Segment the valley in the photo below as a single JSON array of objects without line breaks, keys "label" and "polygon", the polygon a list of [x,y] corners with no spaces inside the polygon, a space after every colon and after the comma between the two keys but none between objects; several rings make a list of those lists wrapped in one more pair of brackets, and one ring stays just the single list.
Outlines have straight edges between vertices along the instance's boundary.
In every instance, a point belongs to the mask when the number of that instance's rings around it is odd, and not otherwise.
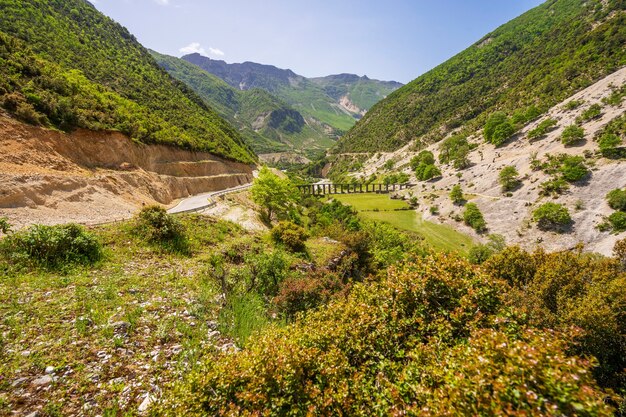
[{"label": "valley", "polygon": [[[555,0],[528,2],[418,2],[403,0],[390,4],[247,2],[0,0],[0,417],[289,416],[626,416],[626,2],[622,0]],[[477,29],[482,37],[463,51],[456,50]],[[404,81],[383,81],[345,71]]]}]

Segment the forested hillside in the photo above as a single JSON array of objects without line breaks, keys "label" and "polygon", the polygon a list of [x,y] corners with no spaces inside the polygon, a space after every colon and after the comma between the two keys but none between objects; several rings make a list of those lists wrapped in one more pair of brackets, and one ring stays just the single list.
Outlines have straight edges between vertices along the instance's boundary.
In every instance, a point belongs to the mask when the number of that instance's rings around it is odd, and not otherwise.
[{"label": "forested hillside", "polygon": [[308,152],[325,150],[334,144],[335,140],[331,139],[320,124],[307,124],[300,113],[265,90],[258,88],[247,90],[236,89],[218,77],[184,60],[150,51],[156,61],[175,78],[183,82],[195,91],[202,99],[222,116],[239,129],[241,134],[254,151],[260,154],[265,153],[295,150]]},{"label": "forested hillside", "polygon": [[0,104],[19,118],[30,123],[70,130],[79,127],[96,130],[117,130],[141,142],[170,144],[190,149],[206,151],[238,161],[253,162],[255,158],[236,130],[221,118],[187,87],[171,78],[126,29],[100,13],[86,0],[0,0],[1,19],[0,26]]},{"label": "forested hillside", "polygon": [[626,16],[624,12],[626,4],[623,0],[550,0],[495,30],[464,51],[395,92],[372,108],[364,118],[340,140],[337,152],[375,151],[392,151],[418,138],[421,142],[431,142],[439,140],[452,130],[461,126],[470,131],[480,129],[488,114],[500,110],[511,115],[517,110],[533,106],[542,112],[573,94],[626,64]]}]

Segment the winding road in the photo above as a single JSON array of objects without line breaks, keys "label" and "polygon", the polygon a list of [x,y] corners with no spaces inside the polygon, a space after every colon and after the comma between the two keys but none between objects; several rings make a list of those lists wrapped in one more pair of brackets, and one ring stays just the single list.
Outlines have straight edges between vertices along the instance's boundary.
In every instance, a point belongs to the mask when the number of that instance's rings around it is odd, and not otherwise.
[{"label": "winding road", "polygon": [[249,188],[253,185],[251,183],[240,186],[234,187],[228,189],[191,196],[181,200],[177,205],[169,209],[167,212],[171,214],[190,212],[199,211],[213,206],[217,203],[213,198],[223,195],[244,190]]}]

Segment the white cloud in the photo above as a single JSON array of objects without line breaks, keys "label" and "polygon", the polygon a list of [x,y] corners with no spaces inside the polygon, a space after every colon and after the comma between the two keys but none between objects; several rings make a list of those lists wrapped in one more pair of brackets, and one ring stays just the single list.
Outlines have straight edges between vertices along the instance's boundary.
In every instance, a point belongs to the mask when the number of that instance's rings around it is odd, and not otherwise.
[{"label": "white cloud", "polygon": [[215,48],[209,47],[209,53],[216,56],[224,56],[225,54],[222,50]]},{"label": "white cloud", "polygon": [[186,55],[187,54],[197,53],[204,56],[213,56],[222,57],[226,54],[223,51],[217,48],[209,47],[208,51],[197,42],[193,42],[186,46],[179,49],[179,53],[180,52]]},{"label": "white cloud", "polygon": [[170,1],[171,0],[153,0],[160,5],[166,6],[169,5]]}]

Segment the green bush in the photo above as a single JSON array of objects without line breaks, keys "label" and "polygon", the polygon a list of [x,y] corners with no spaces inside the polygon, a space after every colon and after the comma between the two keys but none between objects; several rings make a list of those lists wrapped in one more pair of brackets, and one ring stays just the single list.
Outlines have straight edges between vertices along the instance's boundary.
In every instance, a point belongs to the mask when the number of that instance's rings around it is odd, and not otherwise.
[{"label": "green bush", "polygon": [[450,198],[455,205],[459,205],[464,204],[465,200],[461,186],[459,184],[455,184],[457,185],[454,185],[450,193]]},{"label": "green bush", "polygon": [[514,411],[518,413],[559,416],[579,414],[609,416],[611,412],[590,374],[588,361],[569,356],[567,338],[560,333],[526,329],[514,314],[503,312],[501,298],[504,284],[454,256],[438,255],[391,268],[377,281],[356,285],[345,299],[339,299],[285,327],[270,327],[256,337],[250,338],[244,351],[209,359],[156,406],[157,415],[264,415],[268,416],[301,415],[507,415]]},{"label": "green bush", "polygon": [[555,127],[556,127],[558,123],[556,119],[549,118],[539,123],[537,127],[529,131],[527,134],[528,139],[532,141],[539,138],[543,136]]},{"label": "green bush", "polygon": [[620,157],[624,152],[619,148],[622,143],[622,139],[616,134],[610,133],[606,133],[601,135],[598,141],[599,148],[603,156],[607,158],[613,158]]},{"label": "green bush", "polygon": [[58,268],[72,264],[91,264],[101,259],[102,255],[102,245],[96,236],[77,224],[55,225],[57,226],[34,225],[25,230],[9,235],[0,241],[0,249],[6,257],[16,262],[29,262],[43,267]]},{"label": "green bush", "polygon": [[567,208],[560,204],[548,202],[543,204],[533,211],[533,219],[538,225],[540,229],[548,230],[549,229],[558,229],[569,225],[573,222]]},{"label": "green bush", "polygon": [[503,191],[505,192],[513,190],[518,187],[520,183],[519,174],[517,170],[514,166],[506,166],[500,171],[498,179]]},{"label": "green bush", "polygon": [[1,219],[0,217],[0,233],[7,234],[11,232],[11,226],[7,218],[2,217]]},{"label": "green bush", "polygon": [[614,189],[607,194],[606,197],[608,204],[612,209],[622,211],[626,211],[626,190],[622,189]]},{"label": "green bush", "polygon": [[599,117],[602,115],[602,109],[601,105],[596,103],[592,105],[587,109],[576,119],[577,123],[583,123]]},{"label": "green bush", "polygon": [[571,183],[575,182],[580,181],[587,177],[590,173],[589,169],[585,166],[584,157],[580,156],[566,156],[562,158],[562,163],[559,170],[563,178],[567,181]]},{"label": "green bush", "polygon": [[478,207],[475,203],[467,203],[463,215],[463,219],[465,223],[471,227],[476,231],[480,233],[484,232],[487,228],[486,222],[481,212]]},{"label": "green bush", "polygon": [[481,244],[473,246],[470,250],[468,256],[468,260],[473,264],[482,264],[494,255],[504,250],[506,246],[504,237],[496,234],[492,234],[488,237],[490,241],[486,244]]},{"label": "green bush", "polygon": [[290,250],[294,252],[302,252],[306,250],[305,242],[308,237],[306,230],[302,227],[290,221],[282,221],[272,228],[271,235],[274,241],[283,245]]},{"label": "green bush", "polygon": [[570,146],[575,144],[583,140],[585,133],[584,129],[578,126],[574,125],[570,125],[565,128],[561,136],[561,142],[566,146]]},{"label": "green bush", "polygon": [[566,110],[573,110],[579,107],[586,102],[583,100],[572,100],[568,102],[562,107]]},{"label": "green bush", "polygon": [[617,211],[609,215],[608,220],[614,232],[621,232],[626,231],[626,213],[621,211]]},{"label": "green bush", "polygon": [[178,251],[185,251],[187,248],[187,239],[184,226],[175,216],[168,214],[164,208],[155,205],[144,207],[136,216],[134,229],[139,235],[144,237],[149,242],[161,245],[166,249]]}]

